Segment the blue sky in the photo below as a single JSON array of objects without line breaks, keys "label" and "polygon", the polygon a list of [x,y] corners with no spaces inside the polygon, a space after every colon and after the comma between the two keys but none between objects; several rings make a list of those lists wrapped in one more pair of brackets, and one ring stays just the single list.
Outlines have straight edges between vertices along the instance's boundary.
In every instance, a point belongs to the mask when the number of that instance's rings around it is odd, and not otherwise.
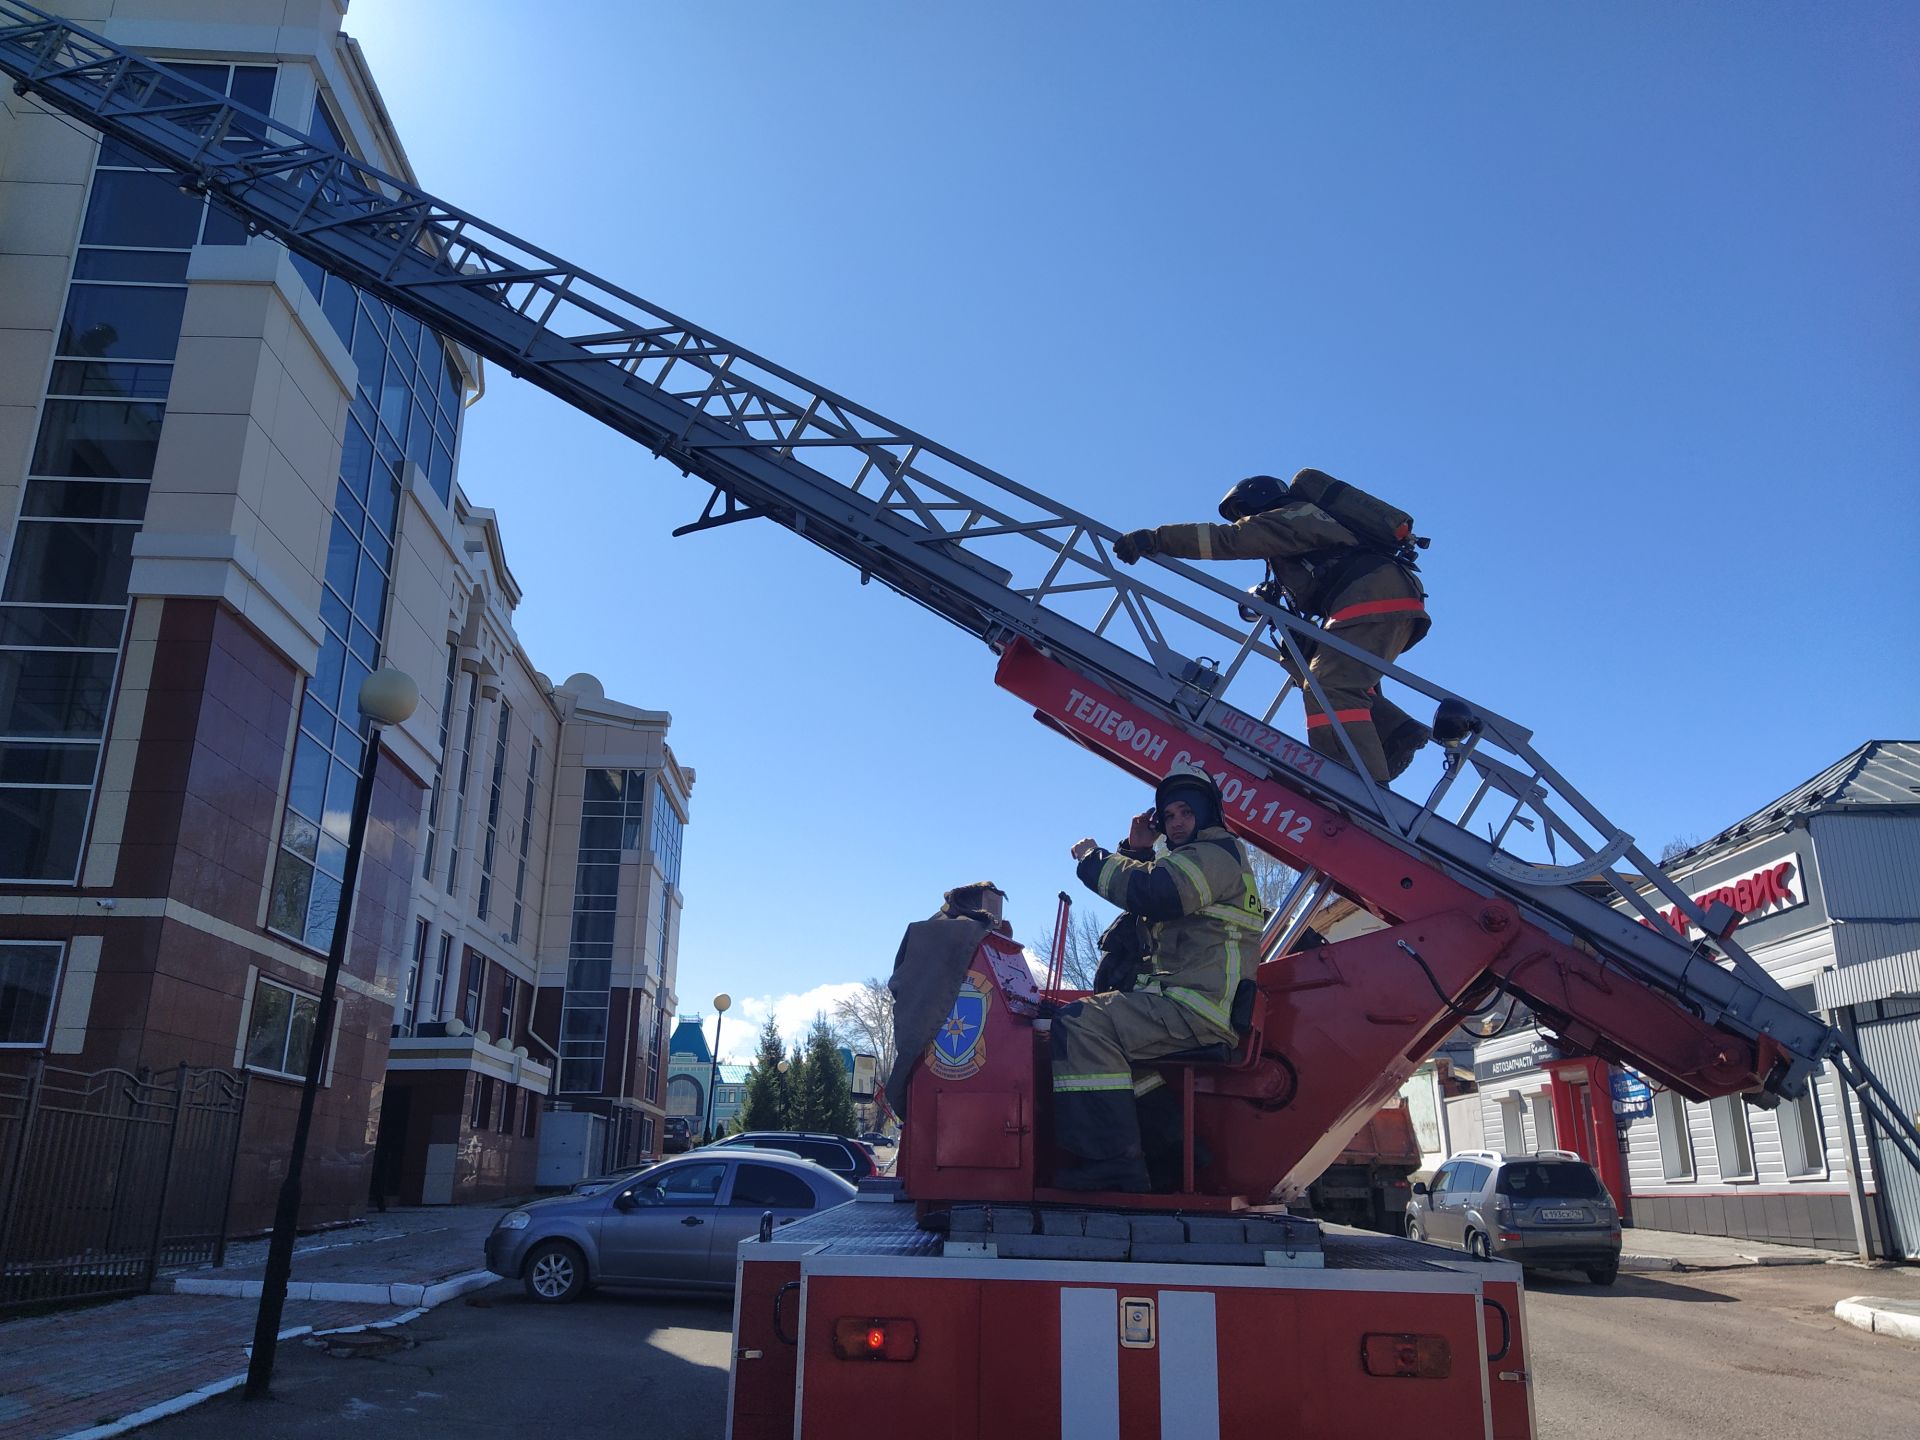
[{"label": "blue sky", "polygon": [[[1920,736],[1920,675],[1908,630],[1920,603],[1911,509],[1920,459],[1920,114],[1913,105],[1920,13],[1908,5],[1008,5],[499,3],[359,0],[348,13],[425,188],[1053,496],[1123,527],[1202,518],[1240,475],[1314,465],[1395,500],[1435,539],[1424,566],[1436,623],[1413,668],[1533,727],[1540,750],[1645,847],[1711,834],[1869,739]],[[1076,837],[1117,838],[1145,790],[1044,730],[994,684],[987,650],[770,525],[671,540],[707,489],[497,369],[468,420],[461,484],[500,515],[528,653],[553,677],[591,669],[615,697],[672,711],[675,753],[700,772],[685,852],[681,1010],[736,996],[724,1049],[743,1053],[767,1012],[795,1029],[836,985],[887,972],[900,931],[960,881],[996,878],[1025,939],[1049,924]]]}]

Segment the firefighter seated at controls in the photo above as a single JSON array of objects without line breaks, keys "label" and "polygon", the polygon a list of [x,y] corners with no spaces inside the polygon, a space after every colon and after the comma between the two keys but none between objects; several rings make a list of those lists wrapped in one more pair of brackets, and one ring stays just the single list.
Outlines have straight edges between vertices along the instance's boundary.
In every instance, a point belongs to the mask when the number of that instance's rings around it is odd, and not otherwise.
[{"label": "firefighter seated at controls", "polygon": [[[1058,1148],[1055,1187],[1079,1191],[1149,1192],[1152,1188],[1142,1123],[1163,1154],[1169,1126],[1175,1155],[1179,1146],[1177,1103],[1156,1072],[1140,1066],[1158,1058],[1238,1040],[1231,1015],[1236,991],[1255,961],[1264,917],[1250,866],[1240,843],[1223,827],[1221,795],[1213,780],[1197,766],[1182,766],[1158,784],[1153,811],[1134,817],[1127,839],[1114,853],[1085,838],[1071,847],[1079,878],[1098,895],[1144,921],[1150,947],[1138,983],[1129,991],[1096,994],[1059,1010],[1051,1028],[1054,1130]],[[1167,849],[1156,858],[1153,842],[1163,833]]]}]

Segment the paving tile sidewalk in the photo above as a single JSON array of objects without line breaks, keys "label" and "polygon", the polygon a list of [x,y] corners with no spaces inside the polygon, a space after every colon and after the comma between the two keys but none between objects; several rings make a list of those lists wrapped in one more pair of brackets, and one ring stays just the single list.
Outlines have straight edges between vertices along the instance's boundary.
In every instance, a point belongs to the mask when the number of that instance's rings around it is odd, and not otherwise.
[{"label": "paving tile sidewalk", "polygon": [[[505,1207],[501,1206],[419,1207],[372,1214],[359,1223],[301,1237],[295,1246],[289,1298],[307,1298],[313,1286],[312,1298],[410,1305],[421,1304],[420,1290],[475,1272],[484,1265],[484,1240]],[[261,1239],[229,1244],[223,1266],[179,1272],[163,1277],[158,1287],[185,1293],[257,1296],[265,1269],[267,1242]],[[375,1289],[393,1292],[376,1296]]]},{"label": "paving tile sidewalk", "polygon": [[1630,1227],[1623,1232],[1621,1268],[1628,1271],[1729,1269],[1761,1265],[1794,1265],[1817,1264],[1846,1259],[1851,1252],[1779,1244],[1734,1237],[1693,1234]]},{"label": "paving tile sidewalk", "polygon": [[[163,1274],[151,1295],[66,1312],[0,1323],[0,1440],[47,1440],[76,1435],[244,1374],[265,1264],[266,1240],[229,1244],[224,1266]],[[343,1328],[387,1321],[491,1281],[484,1273],[483,1243],[502,1207],[434,1207],[373,1214],[364,1222],[300,1238],[281,1330]]]},{"label": "paving tile sidewalk", "polygon": [[[0,1440],[44,1440],[81,1433],[244,1372],[258,1307],[251,1301],[156,1294],[61,1314],[20,1319],[0,1325]],[[326,1329],[364,1324],[399,1314],[390,1306],[289,1302],[283,1315],[283,1330],[299,1327]]]}]

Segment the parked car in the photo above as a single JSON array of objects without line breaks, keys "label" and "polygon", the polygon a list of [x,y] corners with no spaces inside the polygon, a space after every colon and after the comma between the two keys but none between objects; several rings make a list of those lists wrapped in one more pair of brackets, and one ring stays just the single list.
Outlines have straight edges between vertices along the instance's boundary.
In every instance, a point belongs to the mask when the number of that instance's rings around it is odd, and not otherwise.
[{"label": "parked car", "polygon": [[1478,1258],[1503,1258],[1528,1266],[1583,1270],[1594,1285],[1612,1285],[1617,1275],[1622,1244],[1620,1217],[1608,1192],[1591,1165],[1570,1150],[1544,1150],[1531,1155],[1511,1156],[1489,1150],[1458,1153],[1439,1168],[1431,1186],[1415,1183],[1405,1225],[1410,1238],[1463,1248]]},{"label": "parked car", "polygon": [[668,1117],[665,1122],[662,1144],[662,1153],[667,1154],[682,1153],[690,1149],[692,1141],[691,1122],[687,1117]]},{"label": "parked car", "polygon": [[811,1161],[749,1148],[708,1149],[661,1163],[595,1194],[557,1196],[503,1214],[484,1244],[487,1268],[505,1277],[521,1279],[530,1298],[541,1303],[573,1301],[592,1285],[641,1288],[682,1293],[729,1293],[733,1285],[737,1243],[756,1234],[767,1211],[778,1226],[854,1199],[854,1186]]},{"label": "parked car", "polygon": [[770,1147],[794,1152],[818,1163],[850,1183],[857,1185],[860,1180],[881,1173],[873,1155],[858,1141],[830,1133],[787,1131],[753,1131],[728,1136],[706,1149],[734,1146]]},{"label": "parked car", "polygon": [[653,1162],[628,1169],[594,1177],[574,1183],[570,1188],[570,1194],[580,1196],[596,1194],[610,1187],[636,1177],[652,1167]]},{"label": "parked car", "polygon": [[879,1131],[869,1131],[861,1134],[858,1138],[869,1147],[891,1147],[895,1142]]}]

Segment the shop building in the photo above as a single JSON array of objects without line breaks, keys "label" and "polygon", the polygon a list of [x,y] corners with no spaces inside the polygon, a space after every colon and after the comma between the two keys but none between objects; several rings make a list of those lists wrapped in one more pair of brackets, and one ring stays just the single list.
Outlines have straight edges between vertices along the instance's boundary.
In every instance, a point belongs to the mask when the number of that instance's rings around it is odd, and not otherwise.
[{"label": "shop building", "polygon": [[[1859,1109],[1829,1066],[1815,1077],[1806,1095],[1768,1111],[1731,1096],[1697,1104],[1591,1058],[1564,1058],[1546,1034],[1529,1025],[1477,1046],[1474,1065],[1488,1145],[1513,1151],[1570,1148],[1594,1163],[1636,1226],[1892,1255],[1920,1256],[1920,1180],[1882,1137],[1868,1134]],[[1920,743],[1870,741],[1800,786],[1669,861],[1667,874],[1701,904],[1721,900],[1741,914],[1738,941],[1800,1004],[1850,1030],[1908,1114],[1920,1113]],[[1675,910],[1663,907],[1663,920],[1693,940],[1701,937]]]},{"label": "shop building", "polygon": [[[0,127],[0,1075],[219,1067],[248,1076],[228,1221],[232,1234],[266,1225],[281,1177],[341,886],[349,802],[367,750],[355,699],[361,678],[384,663],[411,673],[423,693],[412,719],[387,729],[307,1170],[303,1221],[346,1219],[375,1198],[451,1201],[526,1187],[549,1103],[618,1112],[625,1155],[654,1146],[665,1097],[659,1039],[673,1009],[680,839],[694,777],[667,748],[668,715],[611,702],[591,675],[554,685],[534,669],[512,630],[519,594],[493,513],[472,503],[457,481],[464,411],[484,390],[479,359],[207,207],[135,156],[10,97]],[[237,98],[411,179],[405,154],[336,0],[79,0],[56,8]]]},{"label": "shop building", "polygon": [[[1743,915],[1735,938],[1798,1002],[1857,1034],[1868,1061],[1912,1116],[1920,1109],[1920,742],[1873,741],[1669,863],[1667,873],[1692,897],[1724,901]],[[1867,1135],[1858,1106],[1829,1067],[1816,1078],[1807,1096],[1764,1111],[1730,1098],[1697,1105],[1667,1091],[1653,1095],[1650,1113],[1627,1130],[1635,1223],[1649,1227],[1738,1236],[1920,1257],[1920,1180],[1882,1137]]]}]

